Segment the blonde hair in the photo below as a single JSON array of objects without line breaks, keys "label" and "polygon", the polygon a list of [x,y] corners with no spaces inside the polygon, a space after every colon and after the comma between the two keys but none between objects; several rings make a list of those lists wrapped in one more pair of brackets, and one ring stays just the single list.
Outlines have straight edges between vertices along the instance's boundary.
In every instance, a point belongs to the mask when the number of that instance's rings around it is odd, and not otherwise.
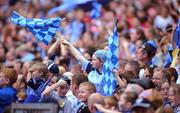
[{"label": "blonde hair", "polygon": [[30,70],[37,70],[41,72],[42,72],[42,76],[45,77],[47,77],[48,71],[48,67],[43,63],[39,62],[34,64],[30,67]]},{"label": "blonde hair", "polygon": [[84,82],[82,83],[81,83],[79,87],[86,87],[88,92],[93,93],[97,92],[96,91],[96,88],[94,84],[90,82]]}]

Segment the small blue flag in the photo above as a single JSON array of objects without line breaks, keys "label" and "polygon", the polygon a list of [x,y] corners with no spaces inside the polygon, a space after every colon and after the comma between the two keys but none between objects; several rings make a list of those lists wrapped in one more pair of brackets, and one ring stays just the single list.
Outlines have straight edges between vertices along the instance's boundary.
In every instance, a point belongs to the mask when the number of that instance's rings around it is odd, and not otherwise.
[{"label": "small blue flag", "polygon": [[91,18],[95,18],[94,19],[98,18],[102,15],[101,12],[102,6],[99,2],[95,1],[96,2],[93,2],[92,6],[93,4],[93,8],[91,12]]},{"label": "small blue flag", "polygon": [[114,92],[117,87],[117,81],[115,76],[113,72],[113,69],[119,69],[119,38],[117,28],[117,22],[119,21],[116,21],[116,24],[115,24],[113,36],[110,36],[108,40],[109,48],[107,56],[107,59],[103,67],[103,76],[104,76],[102,81],[103,87],[104,92],[105,96],[112,96]]},{"label": "small blue flag", "polygon": [[60,17],[53,18],[47,19],[30,18],[26,18],[17,13],[18,12],[13,11],[11,18],[12,23],[13,23],[20,26],[25,28],[32,32],[32,33],[37,39],[41,41],[47,45],[50,43],[55,35],[56,31],[59,27],[62,20]]}]

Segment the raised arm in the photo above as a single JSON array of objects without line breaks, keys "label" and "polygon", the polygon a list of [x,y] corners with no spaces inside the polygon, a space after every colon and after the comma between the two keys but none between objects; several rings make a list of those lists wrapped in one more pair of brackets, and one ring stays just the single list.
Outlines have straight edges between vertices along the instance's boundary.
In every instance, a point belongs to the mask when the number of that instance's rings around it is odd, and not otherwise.
[{"label": "raised arm", "polygon": [[177,27],[172,27],[171,30],[172,28],[171,39],[170,37],[171,45],[172,43],[174,50],[176,47],[176,43],[174,39],[174,37]]},{"label": "raised arm", "polygon": [[118,82],[118,85],[121,87],[125,87],[125,85],[123,81],[119,76],[119,74],[118,70],[114,69],[113,71],[115,74],[116,78]]},{"label": "raised arm", "polygon": [[47,52],[48,56],[52,56],[55,52],[58,47],[59,45],[60,47],[60,40],[57,40],[57,38],[54,44],[53,42],[53,45],[49,48]]},{"label": "raised arm", "polygon": [[67,45],[69,47],[70,51],[73,55],[81,64],[86,61],[86,59],[75,47],[66,40],[65,39],[61,39],[61,43],[64,45]]},{"label": "raised arm", "polygon": [[[61,34],[60,33],[56,33],[55,37],[56,39],[55,43],[53,43],[53,45],[49,48],[47,52],[48,53],[48,57],[49,56],[53,55],[58,47],[60,47],[60,38]],[[60,51],[60,50],[59,49],[59,51]]]},{"label": "raised arm", "polygon": [[60,79],[58,82],[45,89],[42,94],[43,95],[49,95],[50,93],[61,85],[66,84],[66,81]]},{"label": "raised arm", "polygon": [[104,108],[101,104],[99,104],[95,103],[94,105],[97,109],[99,111],[105,113],[122,113],[117,111],[116,111]]}]

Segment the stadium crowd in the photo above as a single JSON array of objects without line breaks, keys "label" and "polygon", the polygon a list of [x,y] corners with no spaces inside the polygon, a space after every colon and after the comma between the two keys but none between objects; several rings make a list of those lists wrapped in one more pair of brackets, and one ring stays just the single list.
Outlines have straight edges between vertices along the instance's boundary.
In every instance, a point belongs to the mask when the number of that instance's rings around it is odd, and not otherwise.
[{"label": "stadium crowd", "polygon": [[[180,59],[179,55],[180,41],[180,35],[177,34],[179,14],[180,14],[180,0],[96,0],[102,5],[101,12],[95,12],[98,16],[92,16],[93,0],[86,0],[87,2],[83,4],[79,4],[74,7],[69,7],[52,12],[51,9],[60,5],[63,5],[65,1],[71,2],[75,0],[0,0],[0,113],[8,112],[11,103],[20,103],[24,104],[31,103],[53,103],[58,105],[58,113],[180,113]],[[49,18],[56,17],[67,18],[62,21],[54,39],[51,44],[47,45],[35,38],[32,33],[25,29],[11,23],[10,19],[12,11],[16,11],[24,16],[28,18]],[[117,25],[119,36],[119,69],[112,70],[117,80],[118,87],[114,91],[113,95],[109,96],[105,95],[103,91],[102,80],[103,78],[102,69],[107,57],[108,45],[108,37],[112,35],[116,19],[119,20]],[[177,38],[175,40],[175,34]]]}]

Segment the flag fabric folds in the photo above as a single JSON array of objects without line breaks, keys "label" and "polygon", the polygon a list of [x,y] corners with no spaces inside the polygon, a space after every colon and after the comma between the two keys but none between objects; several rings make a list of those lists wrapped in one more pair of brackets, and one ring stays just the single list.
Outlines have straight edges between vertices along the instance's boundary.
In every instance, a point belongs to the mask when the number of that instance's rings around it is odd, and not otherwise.
[{"label": "flag fabric folds", "polygon": [[115,76],[113,72],[113,69],[119,69],[119,40],[117,28],[117,22],[118,22],[117,20],[114,28],[114,30],[113,35],[109,37],[108,42],[109,48],[107,56],[107,59],[103,67],[103,72],[102,72],[104,77],[103,78],[102,82],[103,86],[103,88],[105,96],[112,96],[117,86],[117,81]]},{"label": "flag fabric folds", "polygon": [[174,67],[174,69],[177,65],[177,62],[178,58],[180,55],[180,49],[176,48],[172,53],[172,57],[173,59],[170,67]]},{"label": "flag fabric folds", "polygon": [[101,12],[102,6],[99,2],[95,1],[96,2],[93,2],[92,6],[93,4],[93,8],[91,12],[91,18],[95,18],[94,19],[98,18],[102,15]]},{"label": "flag fabric folds", "polygon": [[179,18],[178,25],[178,26],[174,33],[174,38],[173,36],[174,42],[175,42],[177,47],[180,49],[180,20]]},{"label": "flag fabric folds", "polygon": [[63,10],[66,11],[71,11],[75,8],[76,8],[77,5],[84,4],[91,1],[95,1],[93,0],[63,0],[63,3],[60,5],[51,9],[48,13],[49,17],[50,16],[58,12]]},{"label": "flag fabric folds", "polygon": [[11,22],[15,24],[25,28],[32,32],[32,33],[37,39],[41,41],[47,45],[51,42],[55,35],[56,31],[59,27],[62,20],[60,17],[46,19],[30,18],[26,18],[17,13],[18,12],[13,11],[11,18]]}]

